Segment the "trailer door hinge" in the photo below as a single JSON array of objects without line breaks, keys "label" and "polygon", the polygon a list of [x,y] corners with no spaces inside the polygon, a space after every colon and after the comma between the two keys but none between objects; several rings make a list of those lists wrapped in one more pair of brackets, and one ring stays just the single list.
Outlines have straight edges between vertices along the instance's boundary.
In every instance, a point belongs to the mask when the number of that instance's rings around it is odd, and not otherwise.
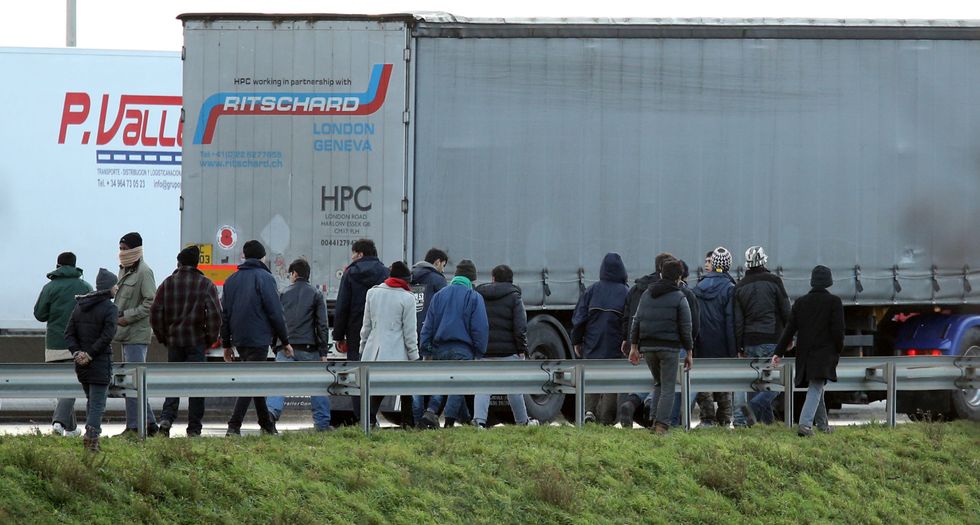
[{"label": "trailer door hinge", "polygon": [[410,61],[411,59],[411,49],[409,48],[405,48],[407,49],[404,49],[403,57],[405,61]]},{"label": "trailer door hinge", "polygon": [[402,199],[401,204],[401,210],[403,214],[407,214],[409,210],[409,201],[407,197]]},{"label": "trailer door hinge", "polygon": [[406,124],[410,122],[410,113],[409,111],[405,111],[404,113],[403,111],[403,123],[407,123]]}]

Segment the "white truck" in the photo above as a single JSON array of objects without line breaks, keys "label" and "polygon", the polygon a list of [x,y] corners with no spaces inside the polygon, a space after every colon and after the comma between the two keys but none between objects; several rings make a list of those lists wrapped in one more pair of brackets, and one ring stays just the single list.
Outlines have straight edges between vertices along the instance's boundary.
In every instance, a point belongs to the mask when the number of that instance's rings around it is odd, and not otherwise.
[{"label": "white truck", "polygon": [[[118,239],[128,231],[139,231],[144,238],[146,259],[160,281],[175,267],[175,257],[179,249],[179,207],[182,133],[181,112],[181,62],[179,52],[163,52],[68,49],[0,48],[0,68],[7,74],[0,84],[0,97],[7,103],[1,121],[4,150],[0,158],[0,235],[6,254],[1,265],[5,277],[0,284],[0,335],[37,335],[45,326],[33,317],[33,305],[60,252],[74,252],[87,280],[92,283],[99,268],[118,269]],[[22,360],[6,345],[0,344],[0,361]],[[31,338],[42,347],[42,338]]]}]

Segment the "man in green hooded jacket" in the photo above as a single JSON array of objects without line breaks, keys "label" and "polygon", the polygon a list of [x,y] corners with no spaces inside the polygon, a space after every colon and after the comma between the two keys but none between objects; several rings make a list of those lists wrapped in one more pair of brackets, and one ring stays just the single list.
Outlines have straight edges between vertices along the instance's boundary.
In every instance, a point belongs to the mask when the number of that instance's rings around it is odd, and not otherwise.
[{"label": "man in green hooded jacket", "polygon": [[[46,275],[50,281],[42,289],[34,308],[34,316],[38,321],[47,323],[45,342],[45,362],[74,362],[65,339],[65,332],[69,317],[76,304],[76,296],[84,295],[92,291],[91,285],[82,279],[83,270],[76,267],[76,256],[71,252],[64,252],[58,256],[56,269]],[[80,434],[76,421],[74,407],[75,399],[71,398],[58,399],[56,408],[52,418],[52,432],[58,435],[76,436]]]}]

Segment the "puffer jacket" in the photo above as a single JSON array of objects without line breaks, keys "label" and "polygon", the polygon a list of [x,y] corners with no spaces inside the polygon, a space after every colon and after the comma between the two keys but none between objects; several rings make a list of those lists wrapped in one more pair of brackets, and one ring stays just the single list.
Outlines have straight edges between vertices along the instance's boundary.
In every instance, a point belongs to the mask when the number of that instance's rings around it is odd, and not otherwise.
[{"label": "puffer jacket", "polygon": [[113,342],[124,344],[150,344],[152,333],[149,318],[157,287],[155,283],[154,274],[142,258],[137,264],[132,267],[119,269],[118,290],[114,301],[120,316],[129,323],[125,326],[119,326]]},{"label": "puffer jacket", "polygon": [[88,294],[79,298],[67,324],[65,335],[69,350],[74,354],[78,352],[87,352],[93,360],[85,366],[75,365],[77,378],[82,383],[108,385],[111,379],[112,355],[111,343],[117,330],[117,310],[108,291],[101,291]]},{"label": "puffer jacket", "polygon": [[770,272],[764,267],[756,267],[748,270],[743,278],[736,284],[734,312],[736,345],[740,350],[748,346],[777,343],[790,314],[790,306],[788,295],[780,278]]},{"label": "puffer jacket", "polygon": [[630,343],[639,345],[641,352],[657,348],[669,348],[684,349],[691,353],[693,346],[693,341],[691,321],[691,311],[686,297],[677,285],[664,281],[660,281],[650,287],[642,296],[632,326]]},{"label": "puffer jacket", "polygon": [[[72,266],[61,266],[53,271],[48,273],[47,277],[50,281],[42,288],[34,308],[34,316],[38,321],[47,323],[45,342],[45,348],[49,350],[64,350],[68,348],[64,335],[68,321],[77,302],[75,297],[92,292],[92,286],[82,279],[83,270]],[[62,358],[68,358],[66,353]]]},{"label": "puffer jacket", "polygon": [[728,273],[711,272],[707,274],[696,286],[693,291],[697,299],[700,321],[700,332],[695,341],[695,355],[699,357],[722,358],[732,358],[737,356],[734,326],[734,281]]},{"label": "puffer jacket", "polygon": [[489,325],[489,336],[486,357],[502,357],[527,353],[527,321],[525,308],[521,296],[521,291],[514,283],[504,282],[496,282],[479,285],[476,290],[484,299]]},{"label": "puffer jacket", "polygon": [[349,337],[355,340],[359,338],[359,334],[362,326],[366,297],[368,290],[382,283],[389,276],[389,271],[376,256],[365,256],[349,265],[342,276],[335,305],[333,337],[334,341],[346,341]]},{"label": "puffer jacket", "polygon": [[582,345],[582,357],[588,359],[599,359],[622,358],[621,346],[623,341],[622,326],[622,319],[629,289],[626,285],[627,275],[624,263],[618,254],[610,253],[605,256],[600,268],[600,280],[588,288],[578,301],[572,319],[573,328],[571,336],[573,345]]}]

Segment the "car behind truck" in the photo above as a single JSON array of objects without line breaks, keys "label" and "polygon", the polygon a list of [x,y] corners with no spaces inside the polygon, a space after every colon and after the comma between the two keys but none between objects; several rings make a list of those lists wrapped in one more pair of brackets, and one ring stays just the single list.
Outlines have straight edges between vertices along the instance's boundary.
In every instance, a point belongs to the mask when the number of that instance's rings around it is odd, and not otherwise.
[{"label": "car behind truck", "polygon": [[[530,349],[536,359],[572,359],[569,320],[578,297],[595,279],[604,253],[620,252],[633,278],[652,272],[654,255],[668,250],[697,268],[705,252],[721,244],[740,254],[749,245],[763,245],[792,299],[807,292],[810,269],[817,263],[831,267],[846,307],[848,355],[977,354],[980,350],[980,276],[975,267],[980,251],[973,228],[979,223],[980,111],[974,87],[980,83],[980,25],[970,22],[705,20],[477,20],[444,14],[338,15],[185,14],[184,79],[185,141],[183,146],[181,240],[213,249],[212,275],[218,282],[235,268],[243,241],[257,237],[269,248],[272,270],[283,284],[290,259],[305,256],[314,268],[311,282],[334,298],[353,241],[364,236],[376,240],[383,261],[418,260],[432,245],[447,249],[452,259],[473,258],[484,281],[496,264],[510,264],[528,309]],[[980,420],[980,395],[973,390],[902,395],[899,409],[912,414],[922,410]],[[545,420],[555,416],[565,403],[561,395],[528,396],[530,416]],[[876,393],[855,393],[829,402],[876,400]]]}]

